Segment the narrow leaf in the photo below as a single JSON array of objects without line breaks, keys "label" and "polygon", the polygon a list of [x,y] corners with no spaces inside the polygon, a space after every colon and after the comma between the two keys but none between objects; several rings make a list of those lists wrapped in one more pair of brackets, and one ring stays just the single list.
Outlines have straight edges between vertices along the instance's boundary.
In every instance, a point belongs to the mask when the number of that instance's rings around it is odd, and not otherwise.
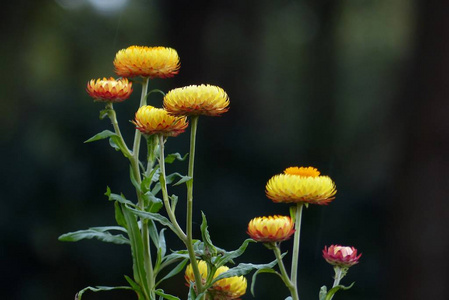
[{"label": "narrow leaf", "polygon": [[254,289],[256,281],[256,278],[258,274],[263,273],[273,273],[281,277],[282,279],[282,277],[279,273],[274,270],[270,268],[263,268],[265,269],[260,269],[255,272],[252,277],[251,289],[251,294],[255,297]]},{"label": "narrow leaf", "polygon": [[159,290],[155,290],[155,293],[160,296],[164,299],[173,300],[179,300],[181,299],[177,297],[169,294],[163,293],[165,292],[161,289],[157,289]]},{"label": "narrow leaf", "polygon": [[113,136],[118,136],[115,133],[109,130],[105,130],[95,135],[84,142],[85,143],[87,143],[95,141],[104,139],[109,138]]},{"label": "narrow leaf", "polygon": [[163,281],[176,275],[182,271],[184,270],[185,265],[189,262],[189,258],[187,258],[182,261],[166,275],[161,279],[160,279],[156,285],[156,286],[160,284]]},{"label": "narrow leaf", "polygon": [[349,286],[338,285],[329,290],[329,291],[326,296],[325,300],[329,300],[332,299],[333,295],[338,291],[341,289],[343,290],[347,290],[351,288],[356,283],[354,282]]},{"label": "narrow leaf", "polygon": [[171,164],[172,163],[176,160],[183,161],[188,157],[188,153],[183,156],[182,156],[178,153],[173,153],[168,155],[167,155],[165,159],[165,163]]},{"label": "narrow leaf", "polygon": [[210,253],[210,254],[212,257],[216,255],[217,254],[217,250],[215,246],[213,244],[210,237],[210,234],[209,234],[206,216],[202,211],[202,223],[200,227],[203,241],[206,248],[205,250]]},{"label": "narrow leaf", "polygon": [[129,208],[127,209],[135,215],[140,217],[140,218],[152,220],[156,221],[163,225],[168,227],[173,231],[176,233],[175,229],[171,222],[165,217],[157,213],[151,213],[128,207]]},{"label": "narrow leaf", "polygon": [[[104,242],[107,242],[117,244],[130,244],[129,240],[122,235],[113,235],[107,231],[100,230],[94,228],[90,228],[90,229],[67,233],[62,235],[58,239],[61,241],[74,242],[85,239],[90,239],[94,238]],[[125,231],[127,230],[123,228]]]},{"label": "narrow leaf", "polygon": [[238,257],[242,255],[245,251],[247,247],[250,242],[256,242],[252,239],[246,239],[238,249],[234,251],[226,252],[225,253],[222,258],[218,258],[215,264],[217,268],[222,266],[233,260],[233,259]]},{"label": "narrow leaf", "polygon": [[132,290],[132,288],[128,286],[109,287],[105,286],[103,286],[89,287],[91,286],[87,287],[78,292],[75,297],[76,300],[81,300],[84,293],[89,290],[90,291],[95,292],[106,291],[122,289],[128,290]]},{"label": "narrow leaf", "polygon": [[235,267],[230,269],[226,272],[222,273],[215,278],[214,279],[212,283],[214,283],[219,280],[225,278],[227,278],[235,276],[240,276],[245,275],[254,270],[265,269],[270,269],[274,267],[277,263],[276,259],[270,263],[266,264],[257,264],[245,263],[241,263]]}]

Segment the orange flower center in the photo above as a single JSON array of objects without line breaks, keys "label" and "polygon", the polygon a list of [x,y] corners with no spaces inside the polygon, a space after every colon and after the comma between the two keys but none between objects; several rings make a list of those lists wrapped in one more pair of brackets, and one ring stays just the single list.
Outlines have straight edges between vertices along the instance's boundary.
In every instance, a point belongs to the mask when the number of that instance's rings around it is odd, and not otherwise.
[{"label": "orange flower center", "polygon": [[321,174],[320,173],[316,168],[312,167],[290,167],[284,170],[284,172],[285,174],[302,176],[305,177],[317,177]]}]

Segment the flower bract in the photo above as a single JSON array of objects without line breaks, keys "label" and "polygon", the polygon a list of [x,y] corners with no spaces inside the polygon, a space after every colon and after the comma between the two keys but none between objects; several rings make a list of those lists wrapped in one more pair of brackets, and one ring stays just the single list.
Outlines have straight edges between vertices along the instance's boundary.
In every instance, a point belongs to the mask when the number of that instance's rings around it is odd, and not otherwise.
[{"label": "flower bract", "polygon": [[118,79],[117,80],[111,77],[109,78],[105,78],[93,79],[88,82],[86,90],[91,97],[96,101],[107,102],[121,102],[129,98],[132,92],[132,83],[127,80],[126,78]]},{"label": "flower bract", "polygon": [[166,94],[164,98],[164,107],[171,115],[195,115],[218,116],[228,111],[229,107],[229,98],[226,92],[220,87],[212,85],[192,85],[184,87],[173,89]]},{"label": "flower bract", "polygon": [[135,115],[135,119],[133,122],[138,130],[147,135],[158,134],[165,136],[176,136],[185,131],[188,125],[186,117],[178,117],[169,115],[164,109],[156,108],[152,106],[148,105],[139,108]]},{"label": "flower bract", "polygon": [[119,76],[126,77],[132,77],[139,76],[153,78],[167,78],[172,77],[179,72],[180,64],[178,55],[175,49],[164,47],[131,46],[117,52],[114,61],[115,71]]},{"label": "flower bract", "polygon": [[247,232],[251,238],[257,241],[262,242],[279,242],[284,241],[290,238],[295,231],[294,227],[294,223],[290,217],[286,216],[274,215],[276,216],[263,217],[259,217],[252,219],[249,223]]},{"label": "flower bract", "polygon": [[[234,276],[232,277],[224,278],[217,281],[208,290],[206,298],[208,300],[230,300],[237,299],[242,296],[246,293],[247,285],[247,279],[243,276]],[[207,267],[207,263],[204,261],[198,261],[198,266],[201,277],[203,284],[206,283],[208,271]],[[191,264],[186,267],[185,276],[186,281],[189,285],[195,281],[193,271]],[[213,278],[215,278],[221,274],[229,270],[229,268],[225,266],[221,266],[214,272]]]},{"label": "flower bract", "polygon": [[357,249],[353,247],[347,246],[336,245],[332,245],[328,248],[326,245],[322,252],[323,258],[330,264],[336,266],[345,267],[347,268],[356,264],[357,264],[362,254],[357,255]]},{"label": "flower bract", "polygon": [[274,175],[268,182],[266,186],[266,196],[276,203],[282,202],[287,203],[301,203],[299,202],[323,205],[323,204],[327,204],[335,198],[336,190],[335,184],[330,177],[326,176],[318,175],[319,173],[316,169],[314,170],[305,168],[300,172],[300,168],[296,169],[287,168],[284,174]]}]

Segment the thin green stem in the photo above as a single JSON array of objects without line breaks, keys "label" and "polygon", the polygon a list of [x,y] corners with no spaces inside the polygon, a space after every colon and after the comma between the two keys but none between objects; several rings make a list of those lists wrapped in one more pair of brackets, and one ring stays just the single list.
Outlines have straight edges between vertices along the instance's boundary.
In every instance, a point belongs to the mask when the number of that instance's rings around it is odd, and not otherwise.
[{"label": "thin green stem", "polygon": [[303,206],[303,203],[299,202],[301,203],[297,203],[296,211],[295,216],[295,226],[294,241],[292,257],[291,274],[291,281],[295,288],[297,294],[298,292],[298,270],[299,252],[300,240],[301,222]]},{"label": "thin green stem", "polygon": [[113,126],[116,135],[118,136],[123,147],[121,147],[121,148],[124,153],[123,153],[126,157],[131,158],[132,155],[125,142],[121,133],[118,123],[115,110],[114,111],[113,104],[111,103],[107,103],[106,106],[107,114]]},{"label": "thin green stem", "polygon": [[203,286],[201,276],[193,247],[193,236],[192,232],[193,220],[193,186],[194,164],[195,152],[196,140],[196,136],[198,121],[199,116],[192,116],[190,124],[191,128],[190,143],[189,162],[188,169],[188,175],[191,179],[186,183],[187,187],[187,204],[186,227],[186,232],[187,236],[186,241],[186,246],[188,251],[191,264],[195,279],[197,290],[197,294],[203,293]]},{"label": "thin green stem", "polygon": [[162,178],[161,183],[161,189],[163,197],[163,201],[169,218],[175,229],[175,234],[185,243],[187,243],[187,237],[186,235],[179,225],[170,204],[167,190],[166,179],[165,163],[164,148],[164,139],[163,135],[159,134],[158,136],[159,142],[159,147],[160,153],[159,164]]},{"label": "thin green stem", "polygon": [[286,271],[282,258],[280,248],[280,244],[276,244],[269,248],[273,250],[273,251],[277,260],[279,268],[281,272],[281,277],[284,283],[287,287],[289,290],[293,300],[299,300],[298,294],[295,286],[290,279]]}]

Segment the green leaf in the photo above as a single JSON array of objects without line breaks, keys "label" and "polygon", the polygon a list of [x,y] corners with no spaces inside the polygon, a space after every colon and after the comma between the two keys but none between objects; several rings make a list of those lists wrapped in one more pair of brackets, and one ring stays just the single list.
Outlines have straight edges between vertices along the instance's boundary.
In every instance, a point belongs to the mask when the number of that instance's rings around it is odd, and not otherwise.
[{"label": "green leaf", "polygon": [[235,267],[230,269],[226,272],[222,273],[215,278],[214,279],[212,283],[214,283],[219,280],[225,278],[227,278],[235,276],[241,276],[245,275],[254,270],[265,269],[272,269],[277,263],[276,259],[270,263],[266,264],[257,264],[245,263],[241,263]]},{"label": "green leaf", "polygon": [[132,209],[123,204],[123,210],[124,216],[128,225],[128,233],[130,241],[132,253],[133,260],[133,264],[134,276],[137,283],[145,290],[145,294],[150,295],[146,281],[146,274],[144,264],[144,248],[142,239],[141,235],[135,214],[131,211]]},{"label": "green leaf", "polygon": [[163,293],[165,292],[161,289],[157,289],[159,290],[155,290],[155,293],[160,296],[164,298],[164,299],[173,300],[179,300],[181,299],[177,297],[169,294]]},{"label": "green leaf", "polygon": [[115,212],[115,217],[117,224],[125,228],[127,228],[126,220],[125,220],[121,207],[120,203],[117,201],[114,202]]},{"label": "green leaf", "polygon": [[192,177],[188,176],[184,176],[179,173],[175,172],[177,173],[173,173],[167,176],[166,177],[166,183],[167,185],[172,183],[176,178],[180,178],[181,179],[174,184],[174,185],[178,185],[186,182],[192,179]]},{"label": "green leaf", "polygon": [[338,285],[329,290],[329,291],[326,296],[325,300],[331,300],[334,294],[341,289],[343,290],[347,290],[351,288],[356,283],[354,282],[349,286]]},{"label": "green leaf", "polygon": [[96,141],[112,137],[112,136],[116,136],[118,137],[115,133],[109,130],[105,130],[95,135],[84,142],[85,143],[93,142]]},{"label": "green leaf", "polygon": [[165,163],[171,164],[172,163],[176,160],[183,161],[188,157],[188,153],[183,156],[182,156],[178,153],[173,153],[168,155],[167,155],[165,159]]},{"label": "green leaf", "polygon": [[146,206],[146,211],[153,213],[156,213],[163,207],[163,203],[161,199],[154,196],[151,192],[148,192],[143,195],[144,197],[145,202]]},{"label": "green leaf", "polygon": [[189,258],[187,258],[183,260],[174,268],[166,275],[156,283],[156,286],[158,286],[161,282],[174,276],[184,270],[185,265],[189,262]]},{"label": "green leaf", "polygon": [[327,292],[327,288],[324,284],[320,289],[319,296],[319,300],[325,300],[326,298]]},{"label": "green leaf", "polygon": [[131,182],[135,188],[140,194],[141,192],[141,186],[138,182],[133,171],[133,169],[131,165],[130,168],[130,178]]},{"label": "green leaf", "polygon": [[285,300],[292,300],[294,299],[290,296],[289,295],[286,299],[285,297]]},{"label": "green leaf", "polygon": [[202,223],[200,227],[203,241],[205,246],[205,251],[206,253],[210,253],[211,258],[212,257],[216,256],[217,252],[217,249],[213,244],[208,231],[208,228],[206,216],[202,211]]},{"label": "green leaf", "polygon": [[256,278],[258,274],[263,273],[273,273],[277,275],[282,278],[281,274],[280,274],[271,268],[263,268],[265,269],[260,269],[255,272],[252,277],[251,289],[251,294],[255,297],[254,289],[256,281]]},{"label": "green leaf", "polygon": [[152,220],[156,221],[163,225],[168,227],[173,231],[176,233],[175,229],[171,222],[165,217],[157,213],[151,213],[128,207],[129,208],[127,209],[135,215],[140,217],[140,218]]},{"label": "green leaf", "polygon": [[140,286],[132,279],[129,276],[125,275],[124,276],[125,278],[132,288],[138,295],[139,298],[137,299],[143,299],[143,297],[144,297]]},{"label": "green leaf", "polygon": [[110,226],[108,227],[98,227],[90,228],[86,230],[81,230],[74,232],[67,233],[62,235],[58,238],[61,241],[74,242],[85,239],[90,239],[94,238],[104,242],[119,244],[130,244],[129,240],[122,235],[112,235],[108,230],[118,230],[126,232],[125,228],[117,226]]},{"label": "green leaf", "polygon": [[126,199],[124,195],[122,194],[120,195],[111,193],[111,191],[109,187],[107,187],[107,192],[106,190],[105,194],[108,198],[108,200],[113,201],[117,201],[123,204],[132,205],[130,206],[135,206],[134,203]]},{"label": "green leaf", "polygon": [[217,268],[218,268],[226,264],[236,258],[242,255],[245,251],[247,247],[250,242],[256,242],[252,239],[246,239],[238,249],[233,251],[227,252],[223,255],[223,257],[217,259],[215,264]]},{"label": "green leaf", "polygon": [[112,287],[102,286],[90,287],[91,286],[87,287],[78,292],[75,297],[75,300],[81,300],[84,293],[89,290],[90,291],[95,292],[106,291],[122,289],[128,290],[132,290],[132,288],[128,286],[122,286]]}]

